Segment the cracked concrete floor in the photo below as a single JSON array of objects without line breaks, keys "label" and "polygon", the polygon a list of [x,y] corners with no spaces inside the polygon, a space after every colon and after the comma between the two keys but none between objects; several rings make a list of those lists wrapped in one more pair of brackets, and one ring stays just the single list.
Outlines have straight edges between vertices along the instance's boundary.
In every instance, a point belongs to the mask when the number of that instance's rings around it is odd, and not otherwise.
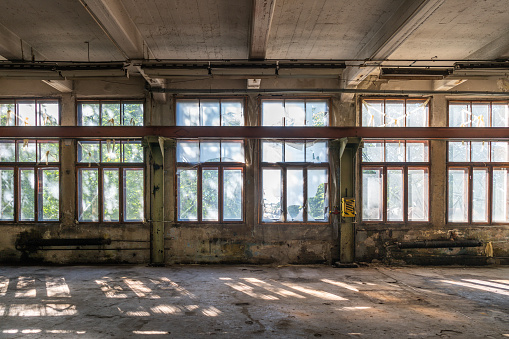
[{"label": "cracked concrete floor", "polygon": [[509,267],[466,268],[436,267],[371,267],[340,269],[323,266],[296,266],[276,267],[254,266],[176,266],[159,268],[138,266],[111,266],[33,267],[0,267],[0,338],[116,338],[147,337],[194,338],[211,336],[230,338],[306,338],[317,337],[354,338],[509,338]]}]

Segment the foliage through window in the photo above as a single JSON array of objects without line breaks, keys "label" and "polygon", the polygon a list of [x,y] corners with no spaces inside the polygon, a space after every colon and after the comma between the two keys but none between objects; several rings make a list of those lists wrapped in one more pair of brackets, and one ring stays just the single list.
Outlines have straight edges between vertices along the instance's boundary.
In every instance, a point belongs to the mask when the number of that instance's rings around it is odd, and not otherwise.
[{"label": "foliage through window", "polygon": [[362,127],[427,127],[429,123],[429,99],[387,99],[382,98],[378,99],[362,99]]},{"label": "foliage through window", "polygon": [[244,113],[243,104],[244,100],[240,99],[178,99],[176,103],[176,122],[177,126],[244,126]]},{"label": "foliage through window", "polygon": [[328,222],[329,208],[329,180],[328,147],[326,141],[291,141],[261,141],[261,170],[262,192],[261,202],[262,210],[262,222]]},{"label": "foliage through window", "polygon": [[243,205],[245,160],[244,155],[244,141],[230,140],[179,140],[177,144],[177,213],[179,221],[214,222],[238,222],[243,221],[244,209]]},{"label": "foliage through window", "polygon": [[144,126],[144,113],[143,102],[139,101],[125,100],[127,101],[111,101],[78,101],[78,125],[83,126]]},{"label": "foliage through window", "polygon": [[0,140],[0,221],[22,222],[27,221],[56,221],[60,220],[59,203],[60,199],[59,152],[59,142],[52,140],[37,140],[25,139],[23,140]]},{"label": "foliage through window", "polygon": [[144,220],[144,165],[143,148],[140,141],[121,141],[109,140],[97,141],[79,140],[77,150],[77,166],[78,220],[84,222],[140,222]]},{"label": "foliage through window", "polygon": [[428,141],[401,140],[365,140],[362,152],[362,221],[397,222],[427,222],[429,218],[429,176]]},{"label": "foliage through window", "polygon": [[262,115],[261,126],[304,126],[321,127],[329,125],[329,115],[328,100],[320,99],[263,99],[261,103],[262,105]]},{"label": "foliage through window", "polygon": [[58,100],[42,99],[20,99],[16,100],[0,100],[0,126],[58,126],[60,123],[60,106]]}]

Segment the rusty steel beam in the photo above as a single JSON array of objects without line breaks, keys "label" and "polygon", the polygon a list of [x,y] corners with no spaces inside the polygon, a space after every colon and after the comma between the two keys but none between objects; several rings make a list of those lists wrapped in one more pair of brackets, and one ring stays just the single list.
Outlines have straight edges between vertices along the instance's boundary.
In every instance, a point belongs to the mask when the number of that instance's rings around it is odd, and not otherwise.
[{"label": "rusty steel beam", "polygon": [[139,138],[147,136],[158,136],[170,138],[235,138],[258,139],[270,138],[283,139],[336,139],[344,137],[360,137],[366,139],[478,139],[489,140],[509,138],[509,128],[460,128],[438,127],[414,128],[384,128],[362,127],[264,127],[260,126],[254,127],[193,127],[171,126],[135,127],[95,127],[73,126],[60,126],[56,127],[0,127],[0,138]]}]

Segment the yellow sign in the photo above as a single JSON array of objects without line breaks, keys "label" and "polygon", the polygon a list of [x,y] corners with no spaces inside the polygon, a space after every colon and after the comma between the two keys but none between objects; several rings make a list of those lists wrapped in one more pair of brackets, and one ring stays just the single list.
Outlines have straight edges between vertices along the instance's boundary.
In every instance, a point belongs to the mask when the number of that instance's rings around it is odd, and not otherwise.
[{"label": "yellow sign", "polygon": [[349,217],[353,218],[356,216],[355,205],[355,199],[353,198],[342,198],[342,217]]}]

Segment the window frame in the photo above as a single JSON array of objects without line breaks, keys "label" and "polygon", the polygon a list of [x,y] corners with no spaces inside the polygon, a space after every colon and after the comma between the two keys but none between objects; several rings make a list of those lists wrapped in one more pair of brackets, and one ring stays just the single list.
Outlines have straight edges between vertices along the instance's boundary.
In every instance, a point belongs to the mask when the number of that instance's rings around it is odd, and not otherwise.
[{"label": "window frame", "polygon": [[[145,122],[146,102],[145,98],[135,99],[137,98],[122,98],[118,99],[114,98],[103,98],[95,99],[76,99],[76,106],[75,110],[76,126],[91,127],[110,127],[102,125],[103,113],[103,104],[112,103],[119,103],[120,107],[120,117],[121,123],[113,126],[118,127],[142,127],[146,125]],[[134,126],[127,124],[127,125],[123,123],[124,115],[124,110],[123,105],[129,103],[137,103],[141,104],[143,111],[142,124],[139,126],[136,125]],[[82,124],[82,113],[81,104],[99,104],[99,121],[98,125],[88,126]]]},{"label": "window frame", "polygon": [[[13,119],[14,121],[14,125],[5,125],[5,127],[20,127],[24,126],[37,127],[43,127],[47,125],[40,125],[40,120],[42,120],[40,116],[40,105],[44,102],[56,103],[58,107],[58,114],[57,121],[56,125],[50,125],[53,126],[61,126],[62,110],[61,100],[56,98],[0,98],[0,104],[6,104],[13,103],[15,108]],[[29,102],[34,101],[34,125],[25,125],[19,123],[20,117],[18,111],[18,103],[24,103]]]},{"label": "window frame", "polygon": [[[229,97],[211,96],[188,97],[184,96],[177,96],[174,101],[173,107],[175,114],[175,126],[184,127],[217,127],[221,128],[226,127],[232,127],[230,126],[223,126],[222,123],[223,119],[221,106],[223,101],[227,102],[230,101],[237,101],[241,102],[242,108],[242,114],[243,118],[241,127],[247,126],[247,116],[246,112],[247,102],[247,96],[233,96]],[[201,121],[201,115],[199,112],[199,124],[191,126],[182,124],[183,125],[178,125],[178,116],[177,105],[179,101],[196,101],[197,99],[199,106],[199,110],[201,101],[210,101],[215,100],[219,101],[219,117],[220,125],[216,126],[203,125]]]},{"label": "window frame", "polygon": [[[470,112],[472,112],[472,108],[474,104],[489,104],[489,108],[488,113],[489,124],[485,124],[485,126],[479,126],[481,128],[508,128],[506,127],[492,127],[493,121],[493,104],[504,104],[509,105],[509,100],[480,100],[482,99],[474,100],[466,100],[468,99],[463,100],[457,99],[459,100],[448,100],[447,105],[447,115],[446,113],[447,121],[447,126],[452,127],[450,125],[451,113],[450,115],[451,108],[451,104],[457,103],[459,104],[461,103],[468,106],[470,108]],[[453,126],[459,128],[479,128],[476,126],[472,126],[474,120],[470,119],[469,126]]]},{"label": "window frame", "polygon": [[[259,113],[257,122],[258,126],[267,127],[294,128],[292,127],[314,127],[318,128],[321,127],[328,127],[332,125],[332,115],[331,113],[332,97],[328,96],[321,96],[313,97],[305,96],[285,97],[263,96],[258,97]],[[286,107],[286,101],[303,101],[305,105],[309,100],[309,102],[316,101],[325,101],[327,105],[327,113],[328,117],[327,121],[327,125],[323,126],[312,126],[308,125],[296,126],[286,126],[286,120],[284,125],[279,125],[275,126],[271,125],[263,125],[263,103],[267,101],[283,101],[283,107]]]},{"label": "window frame", "polygon": [[[358,110],[360,126],[362,127],[389,128],[396,128],[394,127],[403,128],[417,128],[428,127],[430,126],[431,110],[431,97],[420,98],[398,97],[359,97],[359,105],[360,109]],[[363,102],[366,101],[383,101],[384,112],[386,112],[387,101],[398,101],[396,100],[404,101],[404,113],[406,118],[407,112],[408,102],[415,101],[423,101],[426,105],[426,122],[425,126],[419,126],[415,127],[407,126],[407,119],[404,119],[404,126],[387,126],[386,117],[386,113],[384,113],[383,122],[383,126],[374,126],[364,125],[363,116],[363,111],[364,107]]]}]

